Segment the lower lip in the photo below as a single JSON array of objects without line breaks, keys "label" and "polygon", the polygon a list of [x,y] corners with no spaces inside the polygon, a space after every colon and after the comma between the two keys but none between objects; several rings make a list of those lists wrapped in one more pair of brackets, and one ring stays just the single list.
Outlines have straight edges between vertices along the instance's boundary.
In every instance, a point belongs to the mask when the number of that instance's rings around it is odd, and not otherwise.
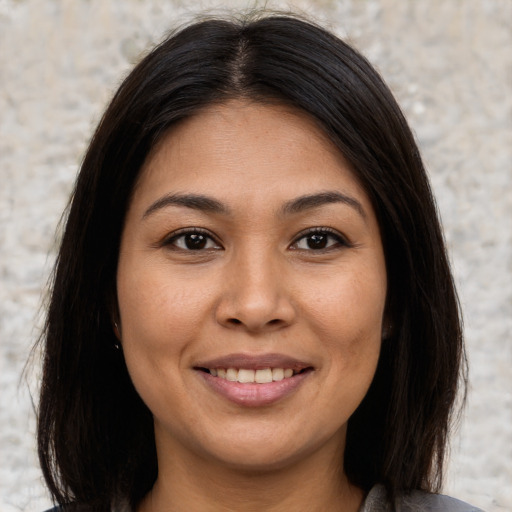
[{"label": "lower lip", "polygon": [[217,377],[202,371],[198,371],[199,375],[203,378],[206,384],[217,393],[235,404],[246,407],[258,407],[270,405],[288,396],[296,390],[312,372],[311,369],[282,380],[268,383],[240,383]]}]

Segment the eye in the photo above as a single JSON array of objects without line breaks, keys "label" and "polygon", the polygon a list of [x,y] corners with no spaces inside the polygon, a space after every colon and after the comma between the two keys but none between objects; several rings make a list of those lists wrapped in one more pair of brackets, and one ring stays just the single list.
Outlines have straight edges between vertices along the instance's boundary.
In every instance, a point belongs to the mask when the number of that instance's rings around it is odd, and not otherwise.
[{"label": "eye", "polygon": [[314,228],[299,236],[292,245],[291,248],[296,250],[319,251],[333,249],[337,247],[347,246],[349,245],[343,236],[335,231],[328,228]]},{"label": "eye", "polygon": [[221,247],[208,232],[195,228],[193,229],[181,230],[178,232],[173,234],[165,240],[164,245],[167,247],[175,248],[180,250],[189,251],[199,251],[217,249],[221,249]]}]

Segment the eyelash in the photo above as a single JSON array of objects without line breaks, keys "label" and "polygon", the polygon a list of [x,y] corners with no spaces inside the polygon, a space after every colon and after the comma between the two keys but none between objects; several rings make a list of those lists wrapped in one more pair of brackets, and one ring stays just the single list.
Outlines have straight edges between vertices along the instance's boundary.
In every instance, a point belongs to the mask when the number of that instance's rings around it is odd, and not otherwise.
[{"label": "eyelash", "polygon": [[[351,245],[344,236],[331,228],[325,227],[315,227],[299,233],[290,246],[290,250],[321,253],[338,249],[341,247],[351,247]],[[219,250],[224,248],[209,231],[202,228],[183,228],[173,233],[162,241],[162,245],[176,250],[195,252],[199,252],[207,250]],[[309,237],[313,237],[315,235],[326,236],[327,240],[334,239],[335,243],[330,244],[325,247],[310,248],[301,248],[297,246],[301,240],[305,240]],[[192,236],[199,235],[204,238],[199,241],[204,241],[206,246],[194,248],[186,247],[180,247],[176,242],[181,239],[185,240],[186,236]],[[214,247],[206,247],[212,243],[216,246]]]},{"label": "eyelash", "polygon": [[[203,250],[217,250],[222,248],[222,247],[213,235],[206,229],[193,227],[191,228],[183,228],[173,233],[162,241],[162,246],[168,247],[177,250],[196,252],[199,252]],[[206,244],[213,242],[218,247],[202,247],[194,249],[184,247],[180,247],[175,243],[180,239],[185,239],[186,236],[191,236],[194,235],[200,235],[206,240]]]},{"label": "eyelash", "polygon": [[[338,249],[341,247],[351,247],[351,245],[344,236],[332,228],[324,227],[314,227],[316,228],[311,228],[299,234],[291,245],[290,248],[294,250],[308,251],[320,253]],[[309,248],[307,249],[296,247],[299,242],[315,235],[320,235],[327,236],[327,239],[331,238],[335,240],[335,243],[328,246],[315,249]]]}]

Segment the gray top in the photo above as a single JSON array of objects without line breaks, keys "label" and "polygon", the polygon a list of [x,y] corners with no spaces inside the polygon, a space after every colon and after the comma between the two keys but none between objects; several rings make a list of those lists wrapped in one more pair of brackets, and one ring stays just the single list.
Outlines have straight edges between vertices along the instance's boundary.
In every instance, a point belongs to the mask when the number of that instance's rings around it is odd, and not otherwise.
[{"label": "gray top", "polygon": [[[414,491],[408,494],[400,496],[394,506],[388,499],[386,490],[383,485],[375,485],[371,490],[358,512],[483,512],[482,510],[459,500],[443,495],[429,493],[421,491]],[[93,509],[87,506],[74,504],[70,507],[66,507],[66,511],[81,512],[94,512]],[[130,512],[130,507],[125,505],[112,506],[112,512]],[[63,512],[64,508],[56,507],[46,512]]]},{"label": "gray top", "polygon": [[387,493],[383,485],[376,485],[371,490],[364,502],[359,512],[483,512],[482,510],[459,500],[443,495],[429,493],[421,491],[416,491],[400,496],[396,501],[395,506],[388,500]]}]

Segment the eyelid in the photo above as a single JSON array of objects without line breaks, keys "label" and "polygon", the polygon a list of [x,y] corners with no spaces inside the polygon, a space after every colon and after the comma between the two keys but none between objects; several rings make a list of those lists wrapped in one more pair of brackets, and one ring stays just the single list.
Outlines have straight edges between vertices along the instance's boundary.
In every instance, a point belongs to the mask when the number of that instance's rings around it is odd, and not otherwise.
[{"label": "eyelid", "polygon": [[222,245],[218,239],[213,233],[208,230],[204,228],[191,226],[192,227],[187,227],[178,229],[166,235],[161,241],[159,245],[163,247],[168,247],[173,246],[177,250],[182,249],[172,244],[173,242],[179,238],[188,234],[200,234],[205,236],[211,239],[219,248],[223,249]]},{"label": "eyelid", "polygon": [[341,233],[333,228],[327,227],[317,226],[319,227],[308,228],[298,233],[290,245],[290,249],[295,250],[302,250],[300,249],[294,249],[293,246],[297,244],[301,240],[309,235],[320,234],[326,234],[338,240],[339,244],[333,247],[329,247],[322,249],[313,250],[312,248],[307,251],[316,252],[328,251],[340,247],[352,247],[353,245],[346,236]]},{"label": "eyelid", "polygon": [[[307,251],[316,252],[328,251],[340,247],[352,247],[352,245],[345,235],[332,228],[323,226],[318,226],[316,227],[308,228],[298,233],[290,245],[290,249],[295,250],[302,250],[292,247],[295,245],[302,239],[308,236],[316,234],[326,234],[336,239],[339,243],[334,246],[316,250],[310,249]],[[172,246],[177,250],[182,249],[172,243],[179,238],[188,234],[201,234],[211,239],[220,249],[224,249],[221,243],[215,235],[210,231],[204,228],[191,226],[191,227],[180,228],[166,235],[158,245],[162,247],[168,247]]]}]

